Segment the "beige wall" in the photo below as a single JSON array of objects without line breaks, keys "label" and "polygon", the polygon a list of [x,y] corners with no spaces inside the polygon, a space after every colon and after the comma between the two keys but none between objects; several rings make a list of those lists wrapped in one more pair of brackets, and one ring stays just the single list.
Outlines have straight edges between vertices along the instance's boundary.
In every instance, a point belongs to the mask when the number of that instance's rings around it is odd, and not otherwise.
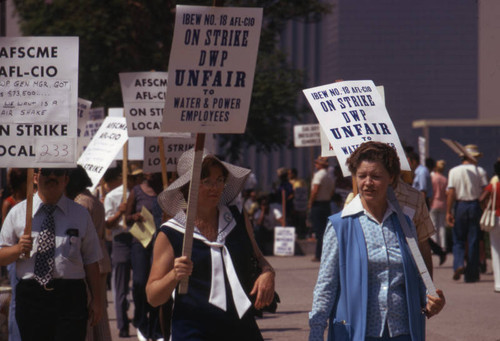
[{"label": "beige wall", "polygon": [[496,0],[479,0],[479,38],[478,99],[478,118],[482,119],[495,118],[500,118],[500,95],[499,97],[500,84],[500,1]]}]

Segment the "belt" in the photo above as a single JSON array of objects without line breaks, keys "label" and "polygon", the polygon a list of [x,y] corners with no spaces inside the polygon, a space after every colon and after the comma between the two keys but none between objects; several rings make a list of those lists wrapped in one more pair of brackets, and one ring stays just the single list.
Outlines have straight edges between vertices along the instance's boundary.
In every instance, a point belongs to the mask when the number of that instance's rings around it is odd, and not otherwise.
[{"label": "belt", "polygon": [[65,279],[57,278],[51,280],[46,284],[45,285],[41,285],[34,279],[22,279],[19,281],[23,283],[23,284],[31,286],[35,286],[39,288],[43,288],[46,291],[52,291],[56,289],[62,289],[71,286],[78,285],[82,284],[85,285],[85,283],[83,279]]}]

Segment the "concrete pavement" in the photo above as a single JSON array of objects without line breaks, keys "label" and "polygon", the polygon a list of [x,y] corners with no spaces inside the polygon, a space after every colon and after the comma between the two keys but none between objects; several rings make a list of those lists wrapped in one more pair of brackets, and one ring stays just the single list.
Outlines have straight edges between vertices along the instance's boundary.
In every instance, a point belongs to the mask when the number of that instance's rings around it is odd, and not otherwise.
[{"label": "concrete pavement", "polygon": [[[444,291],[447,302],[446,306],[440,314],[427,322],[427,341],[500,341],[500,293],[493,293],[493,277],[491,273],[491,264],[489,259],[487,273],[481,275],[481,281],[471,284],[452,280],[452,257],[450,253],[447,260],[442,266],[438,266],[439,259],[434,256],[434,280],[436,287]],[[276,314],[266,314],[258,322],[265,340],[307,340],[308,334],[308,313],[311,308],[312,294],[318,271],[319,263],[311,262],[311,256],[308,252],[305,256],[283,257],[267,257],[277,271],[276,288],[281,298],[281,303]],[[137,340],[135,329],[131,328],[132,337],[127,339],[118,338],[113,303],[111,299],[108,311],[110,319],[113,341]],[[129,317],[133,312],[133,305],[130,306]],[[112,298],[108,291],[108,299]]]}]

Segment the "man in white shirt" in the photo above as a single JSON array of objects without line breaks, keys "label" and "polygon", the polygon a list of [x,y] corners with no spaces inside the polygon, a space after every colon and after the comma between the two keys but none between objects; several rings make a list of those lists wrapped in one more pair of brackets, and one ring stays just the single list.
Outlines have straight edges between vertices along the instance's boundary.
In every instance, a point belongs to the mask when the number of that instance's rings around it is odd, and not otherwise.
[{"label": "man in white shirt", "polygon": [[[129,290],[129,285],[131,274],[131,251],[132,237],[127,226],[123,224],[123,219],[126,209],[126,203],[123,199],[123,185],[121,168],[114,168],[108,170],[104,176],[104,181],[110,190],[106,195],[104,202],[105,211],[106,227],[112,231],[112,251],[111,255],[112,263],[114,298],[117,321],[117,325],[119,332],[119,337],[129,337],[129,321],[127,312],[129,304],[127,297]],[[129,175],[127,183],[129,188],[133,187],[135,184],[134,178]],[[128,198],[128,190],[126,195]]]},{"label": "man in white shirt", "polygon": [[[22,340],[84,340],[89,318],[91,325],[95,325],[101,316],[103,307],[99,288],[99,269],[98,262],[102,257],[98,236],[88,211],[82,206],[64,196],[64,192],[68,179],[67,169],[51,169],[45,168],[38,171],[33,179],[38,186],[38,191],[33,198],[33,206],[32,235],[24,235],[27,204],[26,200],[13,207],[5,219],[0,235],[0,265],[6,265],[16,261],[16,275],[20,280],[16,288],[16,316]],[[91,293],[90,312],[87,307],[86,281]]]},{"label": "man in white shirt", "polygon": [[[465,274],[465,282],[475,282],[479,280],[479,241],[481,209],[478,200],[484,188],[488,183],[486,173],[483,168],[477,166],[477,158],[482,156],[476,145],[467,145],[465,148],[465,154],[461,155],[462,159],[462,164],[451,169],[448,178],[447,209],[446,220],[448,225],[453,227],[452,231],[453,237],[454,272],[453,279],[459,281],[461,274]],[[468,242],[468,257],[467,266],[464,268],[465,246]],[[454,208],[454,216],[452,211]]]}]

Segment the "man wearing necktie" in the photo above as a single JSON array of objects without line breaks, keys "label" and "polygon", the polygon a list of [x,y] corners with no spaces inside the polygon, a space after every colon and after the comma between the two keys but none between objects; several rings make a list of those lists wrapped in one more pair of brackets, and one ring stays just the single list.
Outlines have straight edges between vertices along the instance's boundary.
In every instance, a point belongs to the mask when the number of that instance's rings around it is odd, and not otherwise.
[{"label": "man wearing necktie", "polygon": [[[35,173],[34,181],[39,188],[33,199],[32,235],[24,235],[26,212],[26,200],[15,206],[7,216],[0,232],[0,266],[16,262],[16,275],[20,280],[16,288],[16,316],[22,340],[84,340],[88,321],[94,325],[99,319],[103,310],[99,289],[99,270],[97,261],[102,257],[97,235],[90,216],[86,209],[64,196],[64,191],[68,180],[67,169],[50,169],[44,168]],[[87,284],[91,295],[89,307],[86,288]]]}]

